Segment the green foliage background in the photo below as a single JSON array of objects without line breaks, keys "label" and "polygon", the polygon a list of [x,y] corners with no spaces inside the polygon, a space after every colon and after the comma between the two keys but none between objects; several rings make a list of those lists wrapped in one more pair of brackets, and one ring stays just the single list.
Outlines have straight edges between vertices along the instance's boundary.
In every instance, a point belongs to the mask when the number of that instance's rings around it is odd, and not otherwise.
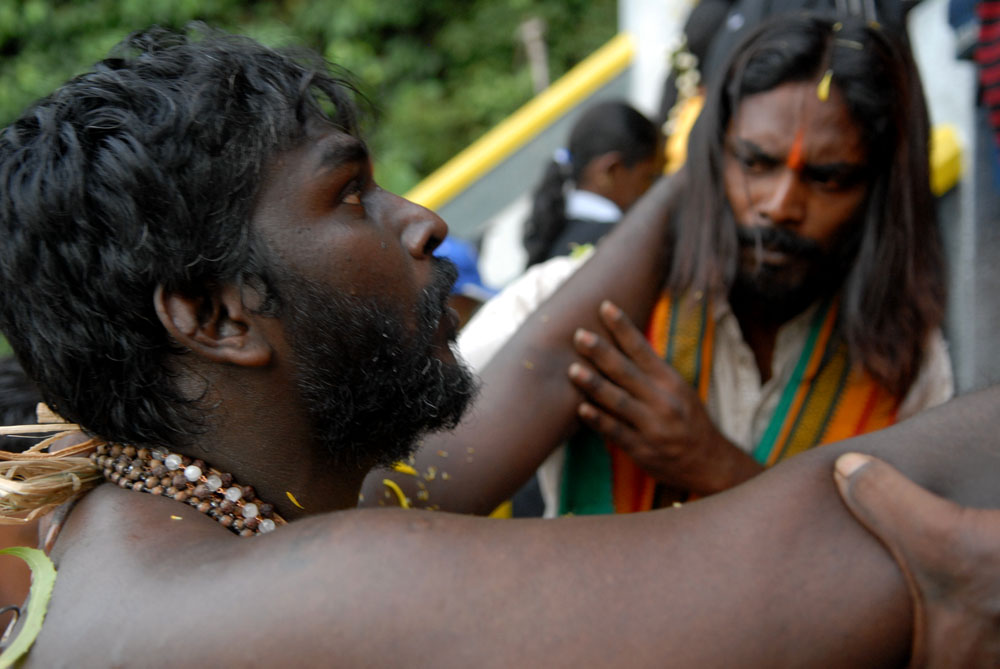
[{"label": "green foliage background", "polygon": [[128,33],[152,24],[180,27],[193,20],[250,35],[271,46],[294,44],[309,46],[359,76],[380,115],[368,135],[376,157],[376,175],[383,187],[402,193],[529,99],[533,93],[529,70],[517,32],[520,23],[535,16],[546,22],[551,76],[554,80],[615,34],[617,2],[611,0],[294,0],[25,0],[0,2],[0,124],[6,125],[34,100],[50,92],[69,77],[87,69]]}]

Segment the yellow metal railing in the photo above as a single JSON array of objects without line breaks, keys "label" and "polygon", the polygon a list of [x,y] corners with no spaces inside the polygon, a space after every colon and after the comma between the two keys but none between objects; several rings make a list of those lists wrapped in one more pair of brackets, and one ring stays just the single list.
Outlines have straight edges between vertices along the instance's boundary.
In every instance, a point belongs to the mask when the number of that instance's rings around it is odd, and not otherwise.
[{"label": "yellow metal railing", "polygon": [[432,209],[438,209],[531,140],[558,118],[622,72],[631,64],[634,52],[633,39],[622,32],[571,70],[552,85],[426,178],[406,194],[406,198]]}]

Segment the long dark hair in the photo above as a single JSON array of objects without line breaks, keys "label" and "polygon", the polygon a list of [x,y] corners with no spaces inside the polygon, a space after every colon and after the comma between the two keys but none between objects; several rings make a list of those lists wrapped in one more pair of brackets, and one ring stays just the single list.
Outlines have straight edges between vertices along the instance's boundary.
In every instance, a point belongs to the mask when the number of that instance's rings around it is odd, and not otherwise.
[{"label": "long dark hair", "polygon": [[531,214],[526,222],[523,242],[528,254],[528,266],[541,262],[549,256],[552,245],[566,227],[564,191],[567,181],[579,182],[587,166],[597,157],[615,151],[620,152],[625,166],[630,167],[653,156],[658,147],[659,135],[655,126],[648,118],[623,101],[606,101],[594,105],[582,114],[570,133],[565,162],[553,159],[547,166],[534,194]]},{"label": "long dark hair", "polygon": [[788,15],[766,22],[734,51],[723,77],[717,78],[707,94],[705,107],[691,134],[686,171],[688,197],[679,205],[676,245],[669,283],[674,291],[703,290],[731,286],[736,271],[738,246],[735,226],[728,209],[723,180],[724,138],[731,116],[743,99],[788,82],[816,80],[827,70],[832,71],[832,85],[839,90],[867,145],[871,178],[857,255],[842,285],[840,328],[853,356],[887,389],[901,396],[910,387],[920,367],[927,336],[943,319],[945,304],[944,263],[933,198],[929,186],[929,122],[919,76],[909,48],[891,33],[858,20],[821,18],[814,15]]}]

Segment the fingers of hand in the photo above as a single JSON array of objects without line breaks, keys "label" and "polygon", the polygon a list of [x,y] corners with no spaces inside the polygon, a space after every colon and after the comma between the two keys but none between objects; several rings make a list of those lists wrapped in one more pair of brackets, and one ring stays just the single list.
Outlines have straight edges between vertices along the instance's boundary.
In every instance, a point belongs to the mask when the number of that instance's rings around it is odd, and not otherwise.
[{"label": "fingers of hand", "polygon": [[632,425],[641,418],[642,405],[627,391],[581,363],[572,363],[569,369],[569,375],[571,380],[578,389],[588,397],[593,404],[614,415],[617,419],[626,421]]},{"label": "fingers of hand", "polygon": [[585,424],[603,437],[622,447],[627,451],[631,450],[638,441],[638,436],[632,427],[608,413],[603,411],[593,404],[585,402],[579,405],[578,414]]},{"label": "fingers of hand", "polygon": [[594,332],[578,328],[574,336],[574,342],[577,352],[594,366],[602,374],[615,384],[625,389],[632,394],[637,396],[641,395],[647,384],[645,375],[620,351]]},{"label": "fingers of hand", "polygon": [[676,372],[662,361],[649,344],[643,334],[622,310],[611,302],[606,300],[599,306],[599,314],[603,323],[610,333],[618,347],[641,369],[647,374],[670,378],[679,377]]}]

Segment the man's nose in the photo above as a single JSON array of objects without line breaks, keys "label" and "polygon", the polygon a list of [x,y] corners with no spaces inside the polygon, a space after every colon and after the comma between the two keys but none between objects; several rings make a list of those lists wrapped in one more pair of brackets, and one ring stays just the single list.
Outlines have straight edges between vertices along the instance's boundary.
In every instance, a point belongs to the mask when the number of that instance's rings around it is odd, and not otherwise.
[{"label": "man's nose", "polygon": [[419,259],[429,258],[448,234],[448,226],[436,213],[422,206],[398,196],[392,196],[397,199],[396,223],[398,227],[401,241],[413,257]]},{"label": "man's nose", "polygon": [[798,171],[785,167],[772,183],[771,191],[766,194],[762,203],[758,210],[761,216],[774,225],[797,225],[804,220],[806,213],[806,187]]}]

